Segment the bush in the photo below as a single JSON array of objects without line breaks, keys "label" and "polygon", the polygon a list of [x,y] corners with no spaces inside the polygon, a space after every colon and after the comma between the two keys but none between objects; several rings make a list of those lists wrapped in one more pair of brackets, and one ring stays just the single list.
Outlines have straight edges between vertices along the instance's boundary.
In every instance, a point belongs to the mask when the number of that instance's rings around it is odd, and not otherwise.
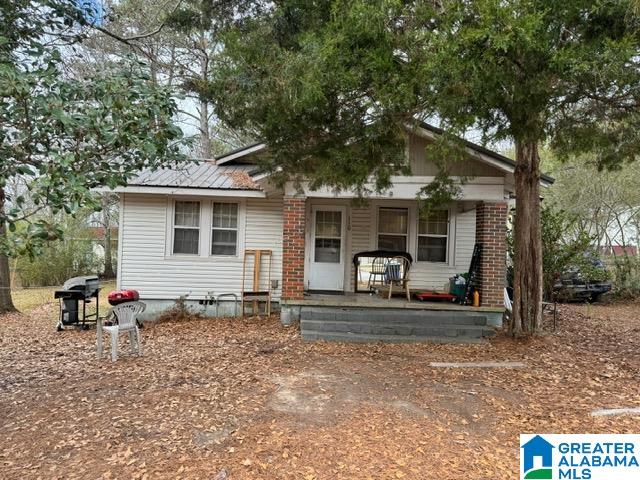
[{"label": "bush", "polygon": [[171,322],[179,322],[203,318],[201,314],[192,310],[187,304],[186,302],[188,295],[184,295],[179,297],[171,307],[166,310],[156,319],[156,323]]},{"label": "bush", "polygon": [[624,255],[613,257],[612,261],[608,263],[611,272],[614,294],[621,297],[637,297],[640,293],[640,257],[636,256]]},{"label": "bush", "polygon": [[94,250],[94,243],[91,239],[91,230],[87,228],[82,220],[68,217],[63,220],[63,227],[65,231],[65,239],[48,243],[39,255],[33,258],[22,256],[17,259],[16,269],[19,282],[23,287],[46,286],[55,286],[60,285],[70,277],[95,274],[101,269],[100,258]]},{"label": "bush", "polygon": [[[543,294],[546,299],[551,299],[553,287],[560,277],[571,268],[580,272],[581,277],[587,280],[595,280],[598,275],[602,276],[602,272],[593,268],[593,259],[595,255],[592,250],[592,237],[586,232],[579,229],[577,219],[564,210],[555,209],[548,205],[542,205],[540,218],[541,226],[543,281]],[[513,285],[513,253],[514,245],[513,232],[509,231],[508,244],[510,265],[507,273],[509,285]]]}]

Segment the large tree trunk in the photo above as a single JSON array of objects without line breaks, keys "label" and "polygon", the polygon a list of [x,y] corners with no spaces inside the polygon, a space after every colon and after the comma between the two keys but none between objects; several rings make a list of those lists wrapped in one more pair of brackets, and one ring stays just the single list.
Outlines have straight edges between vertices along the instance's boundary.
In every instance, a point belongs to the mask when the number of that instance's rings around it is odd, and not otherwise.
[{"label": "large tree trunk", "polygon": [[[9,260],[7,256],[1,253],[0,254],[0,314],[17,311],[13,303],[11,293],[11,284],[10,277]],[[4,240],[6,233],[5,225],[4,222],[0,222],[0,241]],[[0,212],[4,211],[4,190],[0,188]]]},{"label": "large tree trunk", "polygon": [[209,106],[205,100],[201,100],[199,107],[199,120],[200,142],[200,156],[205,159],[209,159],[213,157],[212,153],[210,133],[209,130]]},{"label": "large tree trunk", "polygon": [[510,326],[510,332],[514,335],[533,333],[540,328],[542,321],[542,296],[543,288],[542,265],[542,251],[540,221],[540,197],[539,193],[540,177],[538,146],[536,141],[518,141],[516,145],[516,163],[515,174],[516,196],[516,208],[514,232],[515,244],[514,267],[514,291],[513,314]]},{"label": "large tree trunk", "polygon": [[104,266],[103,277],[110,279],[115,277],[113,266],[111,228],[111,220],[110,199],[108,194],[104,194],[101,199],[102,207],[102,214],[103,218],[102,222],[104,230],[103,240],[104,254]]}]

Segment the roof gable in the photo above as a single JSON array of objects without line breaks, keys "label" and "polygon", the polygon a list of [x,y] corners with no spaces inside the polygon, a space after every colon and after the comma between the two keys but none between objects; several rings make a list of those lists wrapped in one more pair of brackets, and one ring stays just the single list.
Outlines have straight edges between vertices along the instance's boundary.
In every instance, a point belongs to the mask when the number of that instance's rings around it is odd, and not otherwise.
[{"label": "roof gable", "polygon": [[[487,148],[464,139],[460,140],[472,158],[479,162],[486,164],[503,173],[514,173],[516,164],[513,160],[505,156]],[[255,143],[244,147],[237,149],[216,157],[216,163],[220,165],[242,163],[252,163],[249,161],[251,155],[261,152],[267,149],[266,143]],[[416,135],[429,140],[433,140],[444,133],[444,130],[424,122],[421,122],[417,128],[412,128],[408,127],[408,130]],[[545,174],[541,174],[541,183],[546,186],[550,185],[554,182],[553,178]]]}]

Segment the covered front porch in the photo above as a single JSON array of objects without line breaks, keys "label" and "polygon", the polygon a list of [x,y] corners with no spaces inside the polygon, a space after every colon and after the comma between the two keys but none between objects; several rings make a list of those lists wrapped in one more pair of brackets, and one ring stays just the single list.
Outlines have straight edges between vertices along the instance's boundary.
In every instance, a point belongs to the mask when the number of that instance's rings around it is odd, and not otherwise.
[{"label": "covered front porch", "polygon": [[[419,217],[417,200],[376,199],[365,206],[354,206],[349,199],[284,197],[282,319],[285,324],[300,323],[303,339],[360,342],[482,342],[493,333],[492,327],[501,325],[506,266],[506,202],[462,201],[451,204],[430,223]],[[382,249],[407,253],[411,258],[409,290],[412,294],[421,290],[447,291],[450,276],[468,271],[474,244],[482,245],[477,278],[481,301],[481,307],[465,306],[448,302],[422,302],[404,297],[387,299],[375,294],[357,292],[369,288],[370,274],[354,269],[352,259],[358,252]]]},{"label": "covered front porch", "polygon": [[[303,338],[354,341],[481,341],[491,334],[491,327],[501,323],[506,269],[506,235],[507,203],[504,199],[503,185],[490,183],[489,193],[469,192],[458,199],[427,215],[422,214],[414,191],[400,191],[388,196],[369,199],[366,204],[354,202],[353,196],[310,192],[306,195],[285,195],[284,200],[283,246],[282,319],[284,323],[300,322]],[[480,291],[480,308],[446,302],[420,302],[415,297],[415,293],[427,291],[448,292],[450,277],[468,272],[474,250],[478,244],[482,252],[476,259],[474,287]],[[369,293],[387,289],[384,275],[372,276],[376,252],[382,252],[387,256],[397,255],[407,259],[409,300],[402,290],[397,291],[402,297],[388,298]],[[371,258],[362,257],[362,252],[371,253]],[[481,185],[475,185],[476,191],[482,191]]]},{"label": "covered front porch", "polygon": [[506,270],[506,227],[507,201],[497,202],[458,200],[427,216],[420,215],[418,201],[406,199],[375,199],[361,206],[346,198],[322,198],[284,197],[282,300],[302,300],[305,293],[351,293],[369,290],[372,283],[384,283],[372,273],[371,268],[374,258],[358,258],[361,252],[392,251],[409,259],[409,286],[412,291],[427,290],[448,291],[449,279],[455,275],[468,272],[475,245],[481,246],[476,279],[482,306],[502,307]]}]

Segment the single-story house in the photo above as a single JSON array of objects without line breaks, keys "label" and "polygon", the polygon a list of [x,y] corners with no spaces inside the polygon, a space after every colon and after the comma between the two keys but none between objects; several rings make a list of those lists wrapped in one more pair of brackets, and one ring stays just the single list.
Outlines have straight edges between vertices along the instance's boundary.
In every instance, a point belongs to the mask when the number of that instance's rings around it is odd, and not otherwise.
[{"label": "single-story house", "polygon": [[[260,143],[235,150],[208,161],[191,163],[174,170],[145,171],[118,192],[120,197],[118,288],[138,290],[150,313],[154,313],[171,305],[182,295],[195,308],[223,314],[233,313],[233,297],[227,296],[214,307],[206,302],[222,294],[241,295],[244,251],[248,249],[270,249],[273,253],[270,284],[260,286],[271,291],[274,302],[281,307],[284,321],[298,320],[306,308],[358,309],[360,317],[371,317],[363,309],[373,306],[388,310],[391,304],[396,309],[445,310],[453,305],[386,300],[367,294],[354,295],[359,281],[367,281],[367,273],[356,279],[351,258],[359,252],[384,249],[411,253],[410,290],[444,290],[451,276],[468,271],[475,243],[484,245],[479,268],[481,310],[496,321],[502,311],[506,264],[506,232],[508,203],[514,196],[514,162],[502,155],[470,142],[464,142],[468,159],[455,165],[452,175],[467,178],[461,185],[461,194],[457,200],[424,218],[419,215],[418,191],[434,179],[438,168],[426,158],[426,146],[442,133],[438,128],[424,124],[407,132],[406,160],[411,167],[411,176],[393,176],[391,189],[383,194],[371,196],[365,204],[354,202],[355,193],[346,191],[336,193],[329,189],[313,190],[302,184],[302,192],[292,184],[277,189],[256,165],[256,157],[268,147]],[[542,185],[551,184],[552,178],[543,175]]]}]

